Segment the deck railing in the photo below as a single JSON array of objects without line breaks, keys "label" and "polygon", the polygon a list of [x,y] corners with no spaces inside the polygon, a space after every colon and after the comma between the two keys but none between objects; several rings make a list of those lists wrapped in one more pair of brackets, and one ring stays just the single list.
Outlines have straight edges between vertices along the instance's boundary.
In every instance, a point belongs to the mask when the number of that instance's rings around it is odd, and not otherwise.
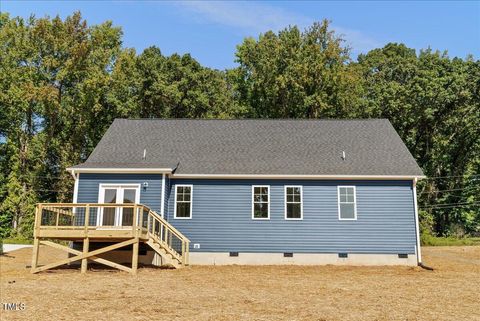
[{"label": "deck railing", "polygon": [[51,234],[67,239],[71,236],[78,235],[78,231],[82,232],[83,237],[92,237],[102,235],[101,231],[106,231],[104,235],[114,238],[119,236],[113,231],[132,231],[127,234],[121,234],[130,237],[143,239],[144,241],[149,240],[163,249],[174,258],[184,265],[188,264],[189,247],[190,241],[180,232],[154,211],[142,204],[110,204],[88,203],[42,203],[37,204],[35,220],[35,235],[48,237],[48,231],[53,231],[57,234]]},{"label": "deck railing", "polygon": [[161,246],[165,248],[167,252],[177,259],[184,265],[188,265],[189,253],[189,248],[190,242],[184,235],[171,225],[159,215],[156,212],[150,211],[147,224],[147,229],[150,237]]}]

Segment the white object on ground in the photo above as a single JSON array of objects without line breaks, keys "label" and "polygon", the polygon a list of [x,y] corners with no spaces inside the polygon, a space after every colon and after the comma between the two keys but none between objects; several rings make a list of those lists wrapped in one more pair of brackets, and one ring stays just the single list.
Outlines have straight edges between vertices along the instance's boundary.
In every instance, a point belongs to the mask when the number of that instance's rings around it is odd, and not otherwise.
[{"label": "white object on ground", "polygon": [[3,244],[3,251],[4,253],[9,252],[23,248],[33,247],[31,246],[33,245],[23,244]]}]

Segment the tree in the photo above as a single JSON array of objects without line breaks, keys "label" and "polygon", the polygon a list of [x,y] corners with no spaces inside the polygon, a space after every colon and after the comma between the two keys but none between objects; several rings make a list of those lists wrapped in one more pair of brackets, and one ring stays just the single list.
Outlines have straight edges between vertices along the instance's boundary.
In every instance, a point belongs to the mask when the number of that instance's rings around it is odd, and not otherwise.
[{"label": "tree", "polygon": [[350,65],[349,48],[342,46],[343,40],[335,35],[330,29],[327,20],[321,23],[315,23],[309,28],[302,32],[296,26],[287,28],[276,34],[271,31],[261,34],[258,40],[247,38],[237,48],[236,56],[240,66],[233,74],[232,78],[236,78],[240,101],[249,111],[248,116],[266,118],[319,118],[348,117],[355,114],[355,108],[359,102],[359,94],[361,90],[361,78],[355,67]]},{"label": "tree", "polygon": [[229,116],[235,108],[232,91],[228,86],[225,74],[219,71],[203,67],[188,54],[182,56],[175,54],[169,57],[163,56],[159,48],[151,47],[146,49],[137,59],[137,74],[139,85],[138,93],[139,97],[139,116],[145,118],[159,117],[174,118],[224,118]]},{"label": "tree", "polygon": [[33,205],[39,198],[43,201],[63,200],[70,197],[73,183],[65,169],[85,158],[116,114],[104,111],[106,93],[108,92],[112,65],[121,49],[121,31],[109,22],[89,28],[78,12],[62,21],[59,17],[37,19],[33,16],[26,21],[20,18],[10,19],[5,13],[0,16],[0,49],[2,58],[0,62],[0,103],[2,107],[2,128],[0,133],[4,138],[5,155],[1,165],[7,174],[3,179],[1,215],[13,220],[12,226],[15,233],[31,234],[27,227],[33,215]]},{"label": "tree", "polygon": [[[423,51],[417,56],[415,51],[402,44],[389,44],[383,48],[373,50],[367,54],[359,56],[358,63],[363,71],[365,82],[365,102],[364,117],[375,117],[388,118],[392,123],[427,176],[441,178],[429,179],[421,183],[420,205],[433,215],[435,232],[439,234],[448,234],[459,222],[464,227],[467,221],[473,222],[472,211],[476,208],[468,205],[479,201],[478,194],[478,182],[473,174],[478,174],[480,132],[477,126],[480,120],[478,62],[472,60],[450,59],[446,53],[442,54],[428,49]],[[467,228],[471,231],[480,227],[480,220],[471,225]],[[464,208],[441,205],[467,203]]]}]

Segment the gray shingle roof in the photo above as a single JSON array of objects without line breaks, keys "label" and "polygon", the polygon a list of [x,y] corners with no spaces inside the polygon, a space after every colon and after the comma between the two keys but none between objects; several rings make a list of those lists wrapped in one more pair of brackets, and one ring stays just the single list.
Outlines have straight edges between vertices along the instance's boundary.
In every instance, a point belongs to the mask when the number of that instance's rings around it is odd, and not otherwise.
[{"label": "gray shingle roof", "polygon": [[[78,165],[72,168],[174,168],[178,164],[175,174],[233,174],[310,175],[390,175],[423,176],[422,172],[396,132],[388,120],[379,119],[365,120],[199,120],[177,119],[116,119],[85,163]],[[346,159],[342,161],[342,151],[346,152]],[[142,158],[146,148],[146,159]]]}]

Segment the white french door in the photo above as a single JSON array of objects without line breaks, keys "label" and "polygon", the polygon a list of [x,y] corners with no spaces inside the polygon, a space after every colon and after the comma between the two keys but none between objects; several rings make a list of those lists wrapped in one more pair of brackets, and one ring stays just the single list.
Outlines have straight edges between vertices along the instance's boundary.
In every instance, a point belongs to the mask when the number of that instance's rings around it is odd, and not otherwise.
[{"label": "white french door", "polygon": [[[100,184],[99,191],[99,196],[98,203],[117,204],[132,204],[140,202],[140,184]],[[97,217],[97,225],[102,226],[129,226],[133,225],[133,208],[112,207],[110,208],[102,208],[98,210]]]}]

